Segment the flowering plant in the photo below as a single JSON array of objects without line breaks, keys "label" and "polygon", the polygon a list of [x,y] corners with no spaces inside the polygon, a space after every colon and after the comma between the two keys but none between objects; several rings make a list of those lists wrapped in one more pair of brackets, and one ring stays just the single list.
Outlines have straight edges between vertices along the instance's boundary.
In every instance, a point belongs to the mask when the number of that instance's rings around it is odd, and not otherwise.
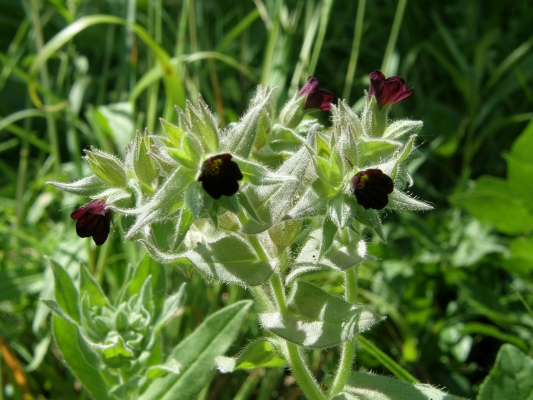
[{"label": "flowering plant", "polygon": [[[79,224],[89,217],[108,228],[111,210],[125,231],[125,239],[140,241],[154,260],[179,267],[192,267],[206,278],[249,288],[255,299],[265,337],[250,344],[236,358],[222,357],[227,347],[220,347],[217,358],[208,360],[202,368],[210,370],[215,362],[221,372],[287,365],[307,397],[313,399],[373,398],[397,393],[386,398],[443,397],[443,393],[429,386],[408,384],[352,370],[357,336],[383,319],[357,302],[357,267],[368,258],[366,235],[371,231],[385,241],[381,220],[383,211],[429,210],[432,206],[409,195],[407,190],[414,183],[405,166],[416,154],[415,139],[422,125],[420,121],[402,120],[388,121],[389,106],[413,93],[399,76],[387,79],[375,70],[362,114],[358,116],[344,100],[332,105],[333,95],[319,87],[318,81],[311,77],[277,114],[272,94],[274,89],[259,86],[248,110],[240,121],[222,130],[202,98],[178,111],[177,125],[161,119],[165,135],[138,132],[123,160],[98,150],[89,150],[85,158],[95,174],[72,183],[50,182],[56,187],[94,200],[72,214]],[[91,357],[100,360],[97,365],[109,368],[96,371],[115,386],[105,396],[131,393],[131,380],[142,385],[134,393],[144,399],[177,396],[189,398],[176,389],[184,374],[180,370],[195,362],[183,351],[174,351],[162,365],[151,365],[148,361],[160,324],[176,306],[177,299],[158,311],[149,304],[149,287],[142,296],[127,301],[127,306],[111,306],[103,299],[82,293],[80,300],[88,319],[91,314],[106,316],[107,325],[92,326],[86,318],[68,316],[57,303],[50,305],[60,317],[58,321],[72,323],[82,338],[93,341]],[[304,361],[305,349],[324,349],[341,345],[342,351],[337,371],[328,381],[318,384]],[[321,270],[335,270],[344,277],[345,297],[338,297],[305,280],[306,275]],[[305,115],[317,109],[331,110],[332,127],[327,129]],[[97,244],[101,244],[104,232],[81,230],[80,236],[92,236]],[[244,303],[234,307],[228,315],[242,315],[250,304]],[[89,385],[75,368],[70,366],[82,382]]]}]

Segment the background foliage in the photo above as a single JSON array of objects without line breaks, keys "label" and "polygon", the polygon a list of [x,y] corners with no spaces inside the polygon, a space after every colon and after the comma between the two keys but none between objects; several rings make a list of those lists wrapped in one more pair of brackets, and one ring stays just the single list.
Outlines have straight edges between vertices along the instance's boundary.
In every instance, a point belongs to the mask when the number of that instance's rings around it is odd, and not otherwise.
[{"label": "background foliage", "polygon": [[[533,319],[533,243],[530,224],[515,225],[531,214],[533,200],[523,190],[519,197],[512,195],[528,184],[527,176],[506,182],[510,158],[519,160],[527,142],[503,158],[533,116],[531,13],[528,2],[435,1],[351,2],[281,0],[245,2],[156,0],[152,1],[0,0],[0,355],[2,398],[82,399],[88,396],[65,367],[52,341],[49,310],[39,299],[53,297],[53,276],[49,258],[75,276],[82,261],[112,300],[117,296],[125,278],[125,264],[136,264],[142,256],[138,244],[125,243],[117,226],[110,241],[97,250],[76,236],[69,215],[84,200],[43,185],[47,180],[70,181],[89,174],[79,156],[90,145],[121,154],[137,128],[159,132],[158,116],[175,122],[173,106],[200,93],[218,116],[222,126],[239,118],[257,83],[276,85],[279,105],[313,74],[325,88],[359,108],[370,72],[379,68],[387,75],[402,75],[415,94],[394,107],[394,115],[424,120],[420,158],[410,167],[416,181],[415,194],[435,204],[435,210],[421,215],[407,212],[386,217],[387,245],[372,237],[370,252],[378,258],[360,268],[360,301],[389,318],[364,336],[421,381],[444,387],[456,395],[475,397],[501,346],[509,342],[531,356]],[[172,348],[212,313],[247,296],[242,287],[206,284],[199,276],[168,267],[166,293],[173,293],[187,280],[185,307],[163,330],[165,348]],[[202,398],[299,398],[288,371],[273,367],[261,373],[218,374],[202,393]],[[309,354],[311,366],[320,379],[327,376],[339,357],[333,349],[325,355]],[[250,312],[239,337],[227,353],[232,354],[261,332],[254,313]],[[358,366],[389,374],[363,340],[359,341]],[[341,293],[340,279],[333,271],[310,277],[331,293]],[[505,195],[525,207],[525,214],[507,213],[510,202],[483,208],[479,206]],[[138,24],[136,34],[110,17],[117,17]],[[77,33],[65,27],[87,27]],[[42,47],[64,40],[64,46]],[[164,72],[167,67],[176,72],[174,78]]]}]

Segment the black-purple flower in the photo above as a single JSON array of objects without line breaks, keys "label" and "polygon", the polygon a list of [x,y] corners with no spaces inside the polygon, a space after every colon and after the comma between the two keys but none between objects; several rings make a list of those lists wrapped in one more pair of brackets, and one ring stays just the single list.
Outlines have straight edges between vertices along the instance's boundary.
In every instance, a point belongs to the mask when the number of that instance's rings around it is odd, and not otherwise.
[{"label": "black-purple flower", "polygon": [[70,216],[72,219],[77,220],[76,225],[76,232],[78,236],[84,238],[93,236],[92,237],[96,245],[100,246],[105,243],[110,232],[110,224],[112,215],[112,211],[108,209],[106,211],[106,201],[102,199],[100,200],[94,200],[83,206],[75,210]]},{"label": "black-purple flower", "polygon": [[299,90],[299,95],[303,95],[307,96],[305,104],[303,109],[311,109],[318,108],[322,110],[327,111],[331,110],[331,104],[334,97],[332,93],[326,90],[320,89],[318,80],[314,77],[309,77],[305,85]]},{"label": "black-purple flower", "polygon": [[232,160],[232,155],[227,153],[225,154],[217,155],[209,158],[202,164],[201,173],[197,180],[203,183],[202,184],[203,189],[214,199],[219,199],[222,195],[227,196],[232,196],[238,191],[239,187],[238,181],[243,179],[243,176],[237,163]]},{"label": "black-purple flower", "polygon": [[379,169],[366,169],[368,170],[358,172],[352,179],[351,187],[352,191],[355,196],[358,203],[366,209],[373,208],[371,209],[382,210],[388,203],[388,196],[394,189],[394,185],[392,180],[389,176],[385,174]]},{"label": "black-purple flower", "polygon": [[395,103],[411,95],[413,91],[413,88],[407,90],[405,80],[399,76],[393,76],[385,79],[385,75],[381,71],[376,70],[370,74],[370,79],[369,96],[374,96],[380,109],[386,105]]}]

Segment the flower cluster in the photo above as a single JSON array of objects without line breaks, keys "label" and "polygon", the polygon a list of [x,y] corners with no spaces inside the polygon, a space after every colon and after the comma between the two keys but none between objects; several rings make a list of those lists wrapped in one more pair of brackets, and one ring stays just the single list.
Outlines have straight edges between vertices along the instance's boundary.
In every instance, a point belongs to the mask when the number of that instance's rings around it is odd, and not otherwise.
[{"label": "flower cluster", "polygon": [[[95,199],[72,213],[79,237],[92,237],[97,246],[103,244],[109,235],[112,211],[122,219],[126,239],[141,241],[155,259],[166,262],[178,261],[194,265],[206,277],[246,285],[261,285],[278,267],[278,260],[305,225],[311,229],[301,248],[320,248],[313,260],[302,253],[295,258],[293,275],[297,276],[310,268],[347,268],[365,257],[363,252],[344,255],[346,262],[339,260],[347,244],[341,239],[364,243],[361,231],[366,226],[383,238],[380,210],[424,210],[430,208],[427,204],[413,198],[402,190],[413,182],[403,165],[412,155],[416,133],[421,128],[421,122],[405,120],[388,123],[387,114],[391,105],[412,94],[401,77],[386,78],[379,70],[370,74],[370,83],[366,104],[360,117],[343,101],[333,104],[333,93],[320,88],[317,78],[310,77],[277,114],[270,88],[259,87],[243,119],[222,130],[201,96],[196,106],[188,102],[184,110],[178,109],[178,124],[161,120],[164,135],[138,132],[123,161],[114,156],[95,149],[87,150],[85,158],[95,174],[72,184],[51,183],[60,188]],[[333,126],[327,131],[307,114],[318,110],[331,111]],[[310,225],[298,223],[304,219],[317,222]]]}]

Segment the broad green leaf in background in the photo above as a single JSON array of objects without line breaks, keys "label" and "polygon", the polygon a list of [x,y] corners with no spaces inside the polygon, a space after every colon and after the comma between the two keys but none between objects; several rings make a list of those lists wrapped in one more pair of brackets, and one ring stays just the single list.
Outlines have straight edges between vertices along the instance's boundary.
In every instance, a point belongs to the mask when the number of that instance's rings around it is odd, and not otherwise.
[{"label": "broad green leaf in background", "polygon": [[502,179],[485,176],[478,179],[476,187],[472,192],[453,196],[450,201],[455,205],[465,209],[471,214],[482,222],[493,224],[500,232],[512,235],[524,233],[533,229],[533,215],[523,201],[515,196],[509,187],[508,182]]},{"label": "broad green leaf in background", "polygon": [[509,344],[505,344],[501,347],[496,359],[495,364],[488,376],[481,386],[477,400],[493,400],[508,399],[533,400],[533,359],[514,346]]},{"label": "broad green leaf in background", "polygon": [[175,364],[176,360],[181,366],[179,375],[171,374],[152,382],[145,392],[141,395],[140,400],[173,400],[177,399],[184,400],[195,398],[202,389],[208,384],[212,377],[216,357],[223,355],[235,339],[240,329],[245,316],[251,305],[250,301],[243,300],[233,304],[211,315],[190,335],[175,348],[170,355],[167,362]]}]

